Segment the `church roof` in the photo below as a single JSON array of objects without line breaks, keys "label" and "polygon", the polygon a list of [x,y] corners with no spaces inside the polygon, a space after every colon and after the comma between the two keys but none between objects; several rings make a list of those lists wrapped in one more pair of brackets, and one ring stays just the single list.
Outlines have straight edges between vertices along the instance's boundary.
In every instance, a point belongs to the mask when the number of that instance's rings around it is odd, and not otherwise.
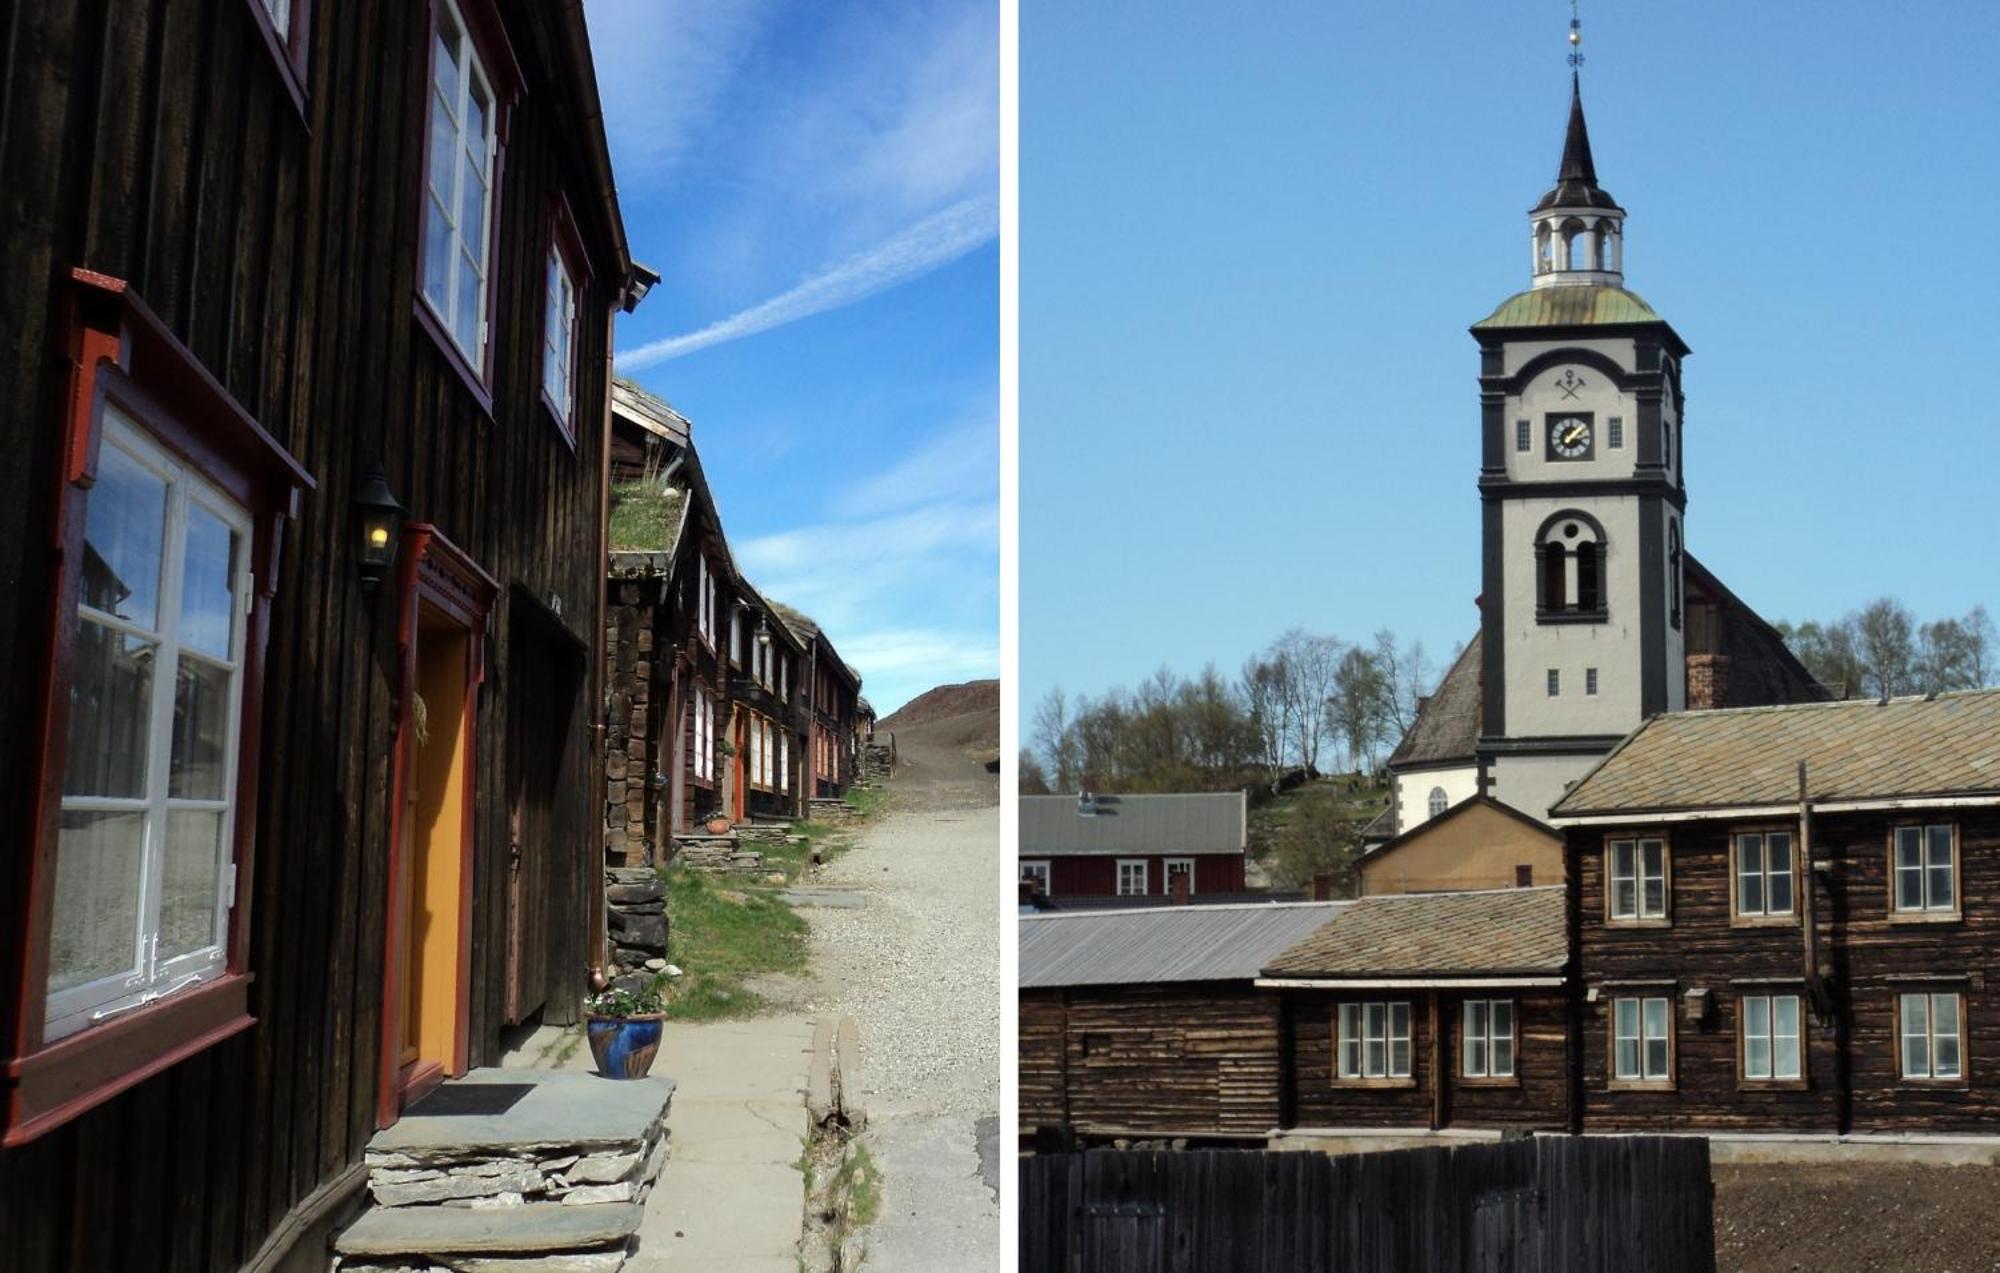
[{"label": "church roof", "polygon": [[1643,298],[1625,288],[1605,285],[1531,288],[1511,296],[1487,317],[1472,325],[1474,330],[1612,325],[1642,323],[1661,323],[1665,321]]},{"label": "church roof", "polygon": [[1532,211],[1539,212],[1554,208],[1603,208],[1617,210],[1618,206],[1610,194],[1598,186],[1580,95],[1580,83],[1573,73],[1572,82],[1572,97],[1561,163],[1556,184],[1545,194]]},{"label": "church roof", "polygon": [[1422,704],[1410,729],[1388,760],[1392,768],[1474,761],[1481,724],[1481,656],[1479,635],[1475,634],[1433,693]]}]

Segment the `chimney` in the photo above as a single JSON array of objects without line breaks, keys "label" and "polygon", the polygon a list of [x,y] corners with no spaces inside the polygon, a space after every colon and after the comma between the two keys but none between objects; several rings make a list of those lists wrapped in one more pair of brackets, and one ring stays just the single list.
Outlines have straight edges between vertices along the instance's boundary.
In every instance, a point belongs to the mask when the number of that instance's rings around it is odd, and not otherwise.
[{"label": "chimney", "polygon": [[1171,905],[1179,906],[1189,905],[1192,871],[1169,872],[1168,881]]},{"label": "chimney", "polygon": [[1325,872],[1319,872],[1312,875],[1312,900],[1319,902],[1332,900],[1333,892],[1333,877],[1331,873]]},{"label": "chimney", "polygon": [[1517,864],[1515,868],[1515,887],[1520,888],[1528,888],[1533,886],[1533,869],[1531,864]]},{"label": "chimney", "polygon": [[1711,653],[1691,653],[1686,656],[1686,707],[1690,710],[1708,710],[1724,708],[1730,704],[1729,685],[1730,659],[1727,655]]}]

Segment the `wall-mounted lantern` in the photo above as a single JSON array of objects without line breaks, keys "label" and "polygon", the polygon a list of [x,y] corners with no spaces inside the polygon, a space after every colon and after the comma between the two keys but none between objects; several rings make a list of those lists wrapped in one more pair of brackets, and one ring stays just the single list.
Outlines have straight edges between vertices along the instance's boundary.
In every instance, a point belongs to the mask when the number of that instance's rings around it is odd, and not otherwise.
[{"label": "wall-mounted lantern", "polygon": [[771,635],[767,620],[761,615],[756,635],[756,639],[759,645],[768,646],[771,642]]},{"label": "wall-mounted lantern", "polygon": [[383,468],[378,464],[371,469],[354,498],[359,537],[358,571],[363,592],[372,594],[390,569],[397,551],[405,511],[388,488]]}]

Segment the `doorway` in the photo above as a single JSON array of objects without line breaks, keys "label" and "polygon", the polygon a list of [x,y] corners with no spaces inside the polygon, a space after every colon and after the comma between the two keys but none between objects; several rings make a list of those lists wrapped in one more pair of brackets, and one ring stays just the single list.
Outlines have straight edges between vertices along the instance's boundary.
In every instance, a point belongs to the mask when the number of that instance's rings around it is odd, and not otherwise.
[{"label": "doorway", "polygon": [[576,738],[588,670],[586,650],[560,621],[516,586],[510,593],[507,663],[509,832],[507,868],[507,957],[504,1020],[511,1025],[523,1024],[548,1005],[552,969],[574,967],[566,955],[588,913],[587,899],[580,895],[578,880],[595,879],[578,847],[591,842],[585,822],[592,810],[588,794],[599,789],[578,761],[588,762],[588,740]]}]

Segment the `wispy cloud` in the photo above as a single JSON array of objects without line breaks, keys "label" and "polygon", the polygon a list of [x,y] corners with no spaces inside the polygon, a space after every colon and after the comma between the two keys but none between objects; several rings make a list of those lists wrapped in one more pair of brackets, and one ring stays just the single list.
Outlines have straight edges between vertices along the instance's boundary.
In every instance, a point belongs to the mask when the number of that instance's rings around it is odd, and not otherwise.
[{"label": "wispy cloud", "polygon": [[668,5],[655,0],[590,0],[586,13],[610,139],[622,184],[635,189],[657,182],[712,135],[723,100],[776,12],[769,0],[702,0]]},{"label": "wispy cloud", "polygon": [[998,420],[990,414],[985,420],[945,428],[929,436],[904,458],[883,470],[848,487],[836,501],[836,511],[849,516],[878,515],[935,501],[998,493]]},{"label": "wispy cloud", "polygon": [[994,239],[998,231],[997,201],[987,195],[962,201],[925,218],[894,237],[809,278],[784,293],[693,332],[644,344],[616,356],[620,372],[635,371],[723,342],[755,334],[855,302],[915,278],[952,261]]}]

